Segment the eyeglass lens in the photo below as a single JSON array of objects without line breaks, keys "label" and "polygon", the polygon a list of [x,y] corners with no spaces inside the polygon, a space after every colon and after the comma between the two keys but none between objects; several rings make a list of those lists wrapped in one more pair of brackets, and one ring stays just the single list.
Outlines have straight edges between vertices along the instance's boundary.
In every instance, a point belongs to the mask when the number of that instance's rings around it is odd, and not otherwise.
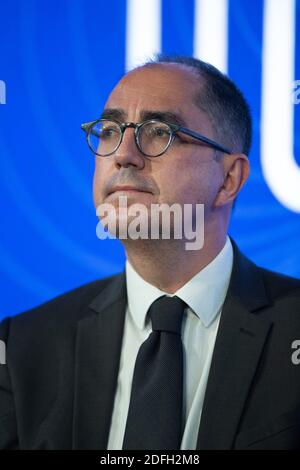
[{"label": "eyeglass lens", "polygon": [[[138,128],[137,135],[138,146],[143,153],[150,156],[157,156],[165,151],[169,144],[172,137],[172,131],[168,124],[157,121],[147,121]],[[120,126],[115,121],[103,120],[94,124],[89,133],[89,142],[93,152],[101,156],[105,156],[113,153],[118,147],[122,138],[122,131]]]}]

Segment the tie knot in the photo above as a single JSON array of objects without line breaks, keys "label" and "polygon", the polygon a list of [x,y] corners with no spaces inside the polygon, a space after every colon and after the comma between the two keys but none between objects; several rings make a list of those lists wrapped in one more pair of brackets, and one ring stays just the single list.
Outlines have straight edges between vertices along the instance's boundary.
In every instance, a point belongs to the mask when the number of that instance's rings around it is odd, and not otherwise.
[{"label": "tie knot", "polygon": [[163,331],[175,333],[180,335],[184,309],[187,304],[177,296],[170,297],[162,296],[154,301],[150,307],[149,311],[149,315],[151,319],[153,331]]}]

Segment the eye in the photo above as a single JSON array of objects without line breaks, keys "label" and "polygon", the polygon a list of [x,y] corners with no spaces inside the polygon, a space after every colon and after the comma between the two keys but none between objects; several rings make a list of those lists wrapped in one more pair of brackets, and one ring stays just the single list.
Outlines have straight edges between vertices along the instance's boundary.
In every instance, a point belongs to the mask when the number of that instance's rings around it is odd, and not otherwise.
[{"label": "eye", "polygon": [[152,129],[152,134],[156,137],[162,137],[169,136],[170,134],[170,133],[166,128],[158,127],[157,127]]},{"label": "eye", "polygon": [[147,136],[153,139],[159,139],[168,140],[170,137],[170,131],[168,127],[161,125],[163,126],[155,125],[156,126],[150,125],[152,126],[145,126],[144,132],[145,130],[147,135]]},{"label": "eye", "polygon": [[115,137],[119,132],[117,128],[112,126],[106,126],[99,130],[99,138],[103,140]]}]

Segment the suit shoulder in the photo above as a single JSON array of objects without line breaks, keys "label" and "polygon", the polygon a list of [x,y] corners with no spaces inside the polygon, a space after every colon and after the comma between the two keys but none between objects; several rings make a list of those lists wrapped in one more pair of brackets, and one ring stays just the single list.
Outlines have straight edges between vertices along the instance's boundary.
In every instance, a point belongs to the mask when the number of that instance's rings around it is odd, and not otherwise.
[{"label": "suit shoulder", "polygon": [[259,268],[263,276],[265,287],[270,298],[274,299],[278,299],[284,297],[295,297],[300,299],[300,279],[290,276],[274,271],[264,268]]},{"label": "suit shoulder", "polygon": [[4,325],[11,321],[15,325],[27,324],[28,325],[37,324],[41,322],[45,325],[47,322],[54,323],[58,321],[61,326],[65,322],[73,321],[71,322],[78,321],[84,313],[85,309],[94,298],[98,295],[112,282],[121,276],[122,276],[122,273],[117,274],[93,281],[82,285],[58,295],[51,299],[28,310],[16,314],[16,315],[4,318],[2,321]]}]

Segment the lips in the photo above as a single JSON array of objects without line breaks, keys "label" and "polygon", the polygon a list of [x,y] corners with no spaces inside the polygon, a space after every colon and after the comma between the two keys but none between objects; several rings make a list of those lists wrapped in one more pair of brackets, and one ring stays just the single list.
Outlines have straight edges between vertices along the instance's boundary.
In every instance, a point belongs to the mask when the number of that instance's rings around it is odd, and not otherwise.
[{"label": "lips", "polygon": [[129,191],[144,192],[151,192],[144,189],[132,186],[126,185],[122,185],[124,186],[118,185],[120,186],[116,186],[109,191],[108,194],[109,195],[117,191]]}]

